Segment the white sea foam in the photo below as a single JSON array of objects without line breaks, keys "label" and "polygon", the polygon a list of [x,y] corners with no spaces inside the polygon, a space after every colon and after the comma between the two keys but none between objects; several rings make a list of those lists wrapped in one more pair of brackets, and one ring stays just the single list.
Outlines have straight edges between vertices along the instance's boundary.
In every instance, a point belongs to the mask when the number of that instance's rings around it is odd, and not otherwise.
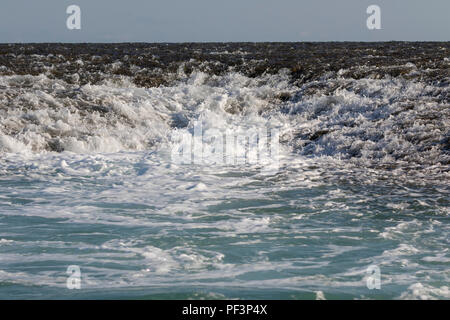
[{"label": "white sea foam", "polygon": [[[292,84],[288,72],[251,78],[235,73],[217,76],[195,71],[188,77],[180,70],[179,81],[169,86],[146,88],[137,87],[125,77],[107,80],[100,84],[78,86],[44,76],[0,76],[0,196],[1,223],[26,221],[8,234],[2,232],[0,282],[65,287],[64,267],[78,259],[83,271],[83,285],[88,288],[158,287],[173,288],[186,284],[196,287],[278,289],[294,293],[304,291],[318,298],[328,298],[348,287],[362,297],[366,292],[364,278],[367,265],[377,264],[382,270],[382,286],[400,286],[403,293],[390,288],[399,298],[448,298],[448,274],[441,272],[449,258],[445,247],[450,232],[443,218],[448,217],[448,155],[441,146],[448,133],[448,105],[434,97],[445,94],[448,89],[403,79],[348,79],[328,77],[297,87]],[[180,146],[177,133],[193,136],[196,121],[202,124],[205,141],[220,132],[244,135],[255,128],[277,128],[280,132],[279,170],[266,176],[257,164],[180,164],[171,160],[171,150]],[[33,265],[59,262],[49,270],[33,271]],[[19,273],[15,268],[19,262],[31,267]],[[203,144],[205,152],[212,153],[212,142]],[[236,144],[234,152],[243,154],[243,146]],[[287,101],[279,100],[280,94],[290,95]],[[316,86],[324,89],[310,91]],[[339,89],[326,91],[336,85]]]},{"label": "white sea foam", "polygon": [[[57,80],[51,80],[44,75],[36,76],[0,76],[0,84],[7,89],[0,91],[0,98],[8,99],[8,107],[0,110],[0,152],[41,152],[45,150],[65,150],[79,153],[94,152],[115,152],[123,150],[149,150],[162,144],[173,148],[173,134],[193,134],[194,121],[201,121],[205,141],[219,132],[232,132],[237,135],[244,135],[248,130],[269,127],[279,129],[281,138],[287,145],[304,155],[325,156],[360,159],[366,165],[374,161],[379,164],[391,165],[432,164],[437,165],[448,162],[449,156],[440,149],[438,143],[445,138],[446,132],[445,128],[449,126],[448,105],[433,100],[434,96],[445,93],[442,88],[399,79],[363,79],[359,80],[329,79],[304,85],[300,90],[289,83],[289,73],[284,73],[252,79],[236,73],[229,73],[224,76],[212,76],[196,71],[174,86],[145,89],[136,87],[126,80],[118,84],[108,80],[102,85],[86,85],[79,87]],[[319,85],[343,87],[326,96],[319,90],[315,95],[303,95],[304,90]],[[298,97],[281,104],[276,98],[280,93],[288,93]],[[243,150],[233,150],[239,154]]]},{"label": "white sea foam", "polygon": [[407,291],[403,293],[400,297],[400,299],[428,300],[445,299],[450,299],[450,290],[448,286],[444,286],[436,288],[428,285],[424,285],[421,283],[415,283],[409,287]]}]

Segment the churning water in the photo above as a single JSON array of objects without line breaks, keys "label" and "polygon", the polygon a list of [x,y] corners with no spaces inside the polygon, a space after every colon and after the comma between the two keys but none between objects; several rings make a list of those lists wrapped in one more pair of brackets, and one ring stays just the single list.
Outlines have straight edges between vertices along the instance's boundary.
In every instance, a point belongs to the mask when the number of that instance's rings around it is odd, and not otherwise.
[{"label": "churning water", "polygon": [[[319,44],[274,44],[236,44],[0,45],[0,298],[198,298],[331,299],[399,298],[450,299],[450,209],[450,170],[449,43]],[[277,170],[264,171],[260,163],[210,163],[173,161],[174,150],[180,150],[179,136],[193,136],[196,123],[202,125],[203,151],[210,155],[216,133],[241,135],[263,128],[275,128],[278,133],[279,151],[276,156]],[[69,290],[67,268],[73,264],[81,270],[81,289]],[[367,287],[369,265],[379,267],[382,288],[372,290]],[[226,144],[227,152],[238,153],[252,145]]]}]

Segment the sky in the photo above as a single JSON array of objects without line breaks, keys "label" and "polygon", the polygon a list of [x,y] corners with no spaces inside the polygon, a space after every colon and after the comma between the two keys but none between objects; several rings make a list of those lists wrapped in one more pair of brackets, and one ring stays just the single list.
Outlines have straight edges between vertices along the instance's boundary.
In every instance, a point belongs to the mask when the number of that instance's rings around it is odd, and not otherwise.
[{"label": "sky", "polygon": [[[388,41],[392,40],[415,41],[450,41],[450,0],[236,0],[128,0],[124,1],[98,0],[0,0],[0,43],[23,42],[205,42],[316,41]],[[67,18],[66,7],[75,4],[81,8],[81,30],[69,30],[66,25]],[[381,8],[381,29],[369,30],[366,25],[366,21],[369,16],[366,12],[367,7],[374,4]]]}]

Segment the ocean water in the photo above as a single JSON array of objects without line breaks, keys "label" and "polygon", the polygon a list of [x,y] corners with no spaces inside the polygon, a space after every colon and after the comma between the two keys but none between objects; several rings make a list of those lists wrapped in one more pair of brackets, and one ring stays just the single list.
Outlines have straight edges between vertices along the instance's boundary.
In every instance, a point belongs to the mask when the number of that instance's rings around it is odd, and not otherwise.
[{"label": "ocean water", "polygon": [[[0,45],[0,299],[334,299],[450,299],[450,106],[448,98],[450,78],[450,43],[328,43],[304,44],[282,43],[278,44],[182,44]],[[263,163],[244,159],[253,152],[260,155],[257,143],[225,143],[223,158],[215,143],[220,135],[240,136],[266,128],[276,130],[277,153],[270,153],[271,170]],[[80,289],[70,289],[74,275],[67,267],[76,265],[80,271]],[[367,286],[374,278],[373,268],[379,271],[380,289]],[[181,150],[187,150],[194,145],[185,163],[174,157]],[[243,156],[243,160],[227,161],[230,154]],[[202,137],[194,136],[198,125],[202,127]],[[204,161],[191,161],[202,154]]]}]

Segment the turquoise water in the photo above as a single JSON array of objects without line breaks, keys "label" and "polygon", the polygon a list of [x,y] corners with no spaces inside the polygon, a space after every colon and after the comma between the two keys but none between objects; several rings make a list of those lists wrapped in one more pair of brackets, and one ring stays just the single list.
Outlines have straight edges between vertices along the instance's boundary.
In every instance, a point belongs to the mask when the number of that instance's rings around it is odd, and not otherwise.
[{"label": "turquoise water", "polygon": [[170,44],[1,45],[0,64],[0,299],[76,298],[209,299],[450,299],[450,163],[448,43],[302,43],[266,44]]},{"label": "turquoise water", "polygon": [[[255,299],[314,299],[322,294],[326,299],[403,298],[448,298],[449,265],[448,186],[445,182],[415,183],[390,173],[356,169],[299,157],[280,162],[280,171],[272,175],[264,175],[255,167],[208,167],[170,164],[162,155],[142,152],[82,155],[68,153],[40,155],[22,161],[16,157],[14,162],[3,162],[0,183],[0,298],[136,298],[141,299],[232,298]],[[81,289],[68,289],[66,269],[70,265],[78,265],[81,271]],[[381,289],[368,289],[366,269],[370,265],[379,266],[381,275]]]}]

